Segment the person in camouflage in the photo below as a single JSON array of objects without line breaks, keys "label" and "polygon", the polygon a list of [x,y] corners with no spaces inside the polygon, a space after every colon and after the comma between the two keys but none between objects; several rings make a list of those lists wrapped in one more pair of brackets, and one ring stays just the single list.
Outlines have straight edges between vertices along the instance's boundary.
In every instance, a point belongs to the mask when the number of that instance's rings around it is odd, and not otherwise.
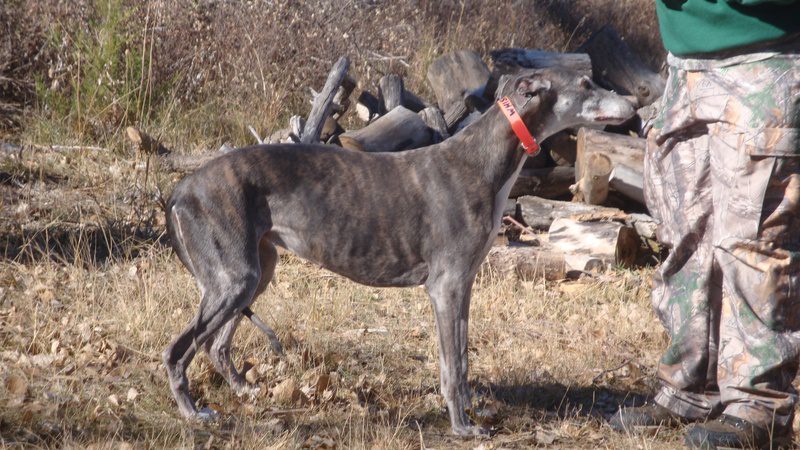
[{"label": "person in camouflage", "polygon": [[792,33],[783,38],[735,49],[697,55],[668,55],[669,75],[659,114],[649,132],[645,163],[645,194],[648,207],[659,223],[658,239],[672,250],[654,278],[652,299],[655,311],[672,339],[657,368],[662,386],[651,405],[620,410],[610,423],[614,429],[632,431],[644,428],[699,422],[688,429],[685,444],[699,448],[780,446],[791,442],[793,416],[798,397],[792,385],[800,362],[800,96],[800,37]]}]

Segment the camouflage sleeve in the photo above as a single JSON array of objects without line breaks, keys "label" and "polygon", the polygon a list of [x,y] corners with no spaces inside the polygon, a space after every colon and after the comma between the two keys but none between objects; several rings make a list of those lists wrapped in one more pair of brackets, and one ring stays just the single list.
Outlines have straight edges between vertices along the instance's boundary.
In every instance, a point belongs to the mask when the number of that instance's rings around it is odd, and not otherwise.
[{"label": "camouflage sleeve", "polygon": [[740,4],[746,6],[751,6],[765,4],[774,4],[787,5],[792,4],[797,2],[799,0],[728,0],[729,3],[735,3]]}]

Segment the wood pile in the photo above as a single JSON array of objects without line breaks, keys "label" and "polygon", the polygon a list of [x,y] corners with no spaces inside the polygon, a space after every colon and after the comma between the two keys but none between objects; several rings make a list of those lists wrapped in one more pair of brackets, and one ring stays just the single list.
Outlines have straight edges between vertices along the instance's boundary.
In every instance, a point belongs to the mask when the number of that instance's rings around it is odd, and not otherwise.
[{"label": "wood pile", "polygon": [[[569,67],[592,77],[599,85],[628,96],[642,108],[641,116],[614,130],[591,129],[567,130],[544,141],[541,155],[529,159],[511,191],[511,197],[501,237],[488,256],[488,269],[501,274],[514,274],[523,278],[538,277],[553,280],[583,273],[601,271],[614,266],[631,267],[653,258],[655,223],[644,214],[642,187],[644,140],[638,135],[652,116],[653,104],[663,92],[665,81],[659,74],[648,69],[612,28],[602,28],[581,46],[578,53],[559,53],[517,48],[502,49],[491,52],[492,69],[474,51],[462,50],[444,55],[429,65],[427,80],[436,99],[428,101],[408,90],[398,74],[385,74],[372,92],[362,86],[348,74],[349,60],[344,56],[335,63],[321,92],[312,92],[312,108],[307,118],[292,116],[287,127],[262,139],[255,130],[251,131],[259,143],[327,143],[353,150],[371,152],[402,151],[438,143],[457,133],[475,120],[492,105],[503,75],[514,73],[522,68]],[[141,151],[156,155],[162,169],[187,172],[217,156],[222,152],[192,157],[175,155],[165,150],[163,144],[132,127],[127,134]],[[364,124],[361,128],[345,130],[342,125],[348,112]]]}]

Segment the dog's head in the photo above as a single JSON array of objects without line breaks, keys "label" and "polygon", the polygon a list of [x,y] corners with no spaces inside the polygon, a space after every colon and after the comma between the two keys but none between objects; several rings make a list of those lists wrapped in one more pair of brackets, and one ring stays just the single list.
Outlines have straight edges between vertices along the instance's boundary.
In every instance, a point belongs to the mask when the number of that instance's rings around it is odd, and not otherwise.
[{"label": "dog's head", "polygon": [[541,141],[561,130],[586,125],[620,124],[632,117],[635,113],[634,105],[625,98],[615,93],[598,87],[589,77],[570,70],[559,68],[526,70],[513,75],[504,75],[498,84],[497,99],[508,96],[535,137]]}]

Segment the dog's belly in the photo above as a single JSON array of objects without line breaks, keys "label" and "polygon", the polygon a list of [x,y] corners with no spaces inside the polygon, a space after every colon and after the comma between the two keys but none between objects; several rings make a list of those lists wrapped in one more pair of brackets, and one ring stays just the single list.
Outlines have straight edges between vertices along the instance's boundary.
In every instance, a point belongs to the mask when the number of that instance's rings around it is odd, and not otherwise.
[{"label": "dog's belly", "polygon": [[329,236],[322,236],[316,239],[302,236],[293,230],[275,226],[266,236],[269,240],[302,258],[320,265],[325,268],[361,284],[379,287],[400,287],[417,286],[423,284],[428,276],[428,264],[418,255],[398,241],[380,241],[371,235],[351,236],[347,240],[336,241]]}]

